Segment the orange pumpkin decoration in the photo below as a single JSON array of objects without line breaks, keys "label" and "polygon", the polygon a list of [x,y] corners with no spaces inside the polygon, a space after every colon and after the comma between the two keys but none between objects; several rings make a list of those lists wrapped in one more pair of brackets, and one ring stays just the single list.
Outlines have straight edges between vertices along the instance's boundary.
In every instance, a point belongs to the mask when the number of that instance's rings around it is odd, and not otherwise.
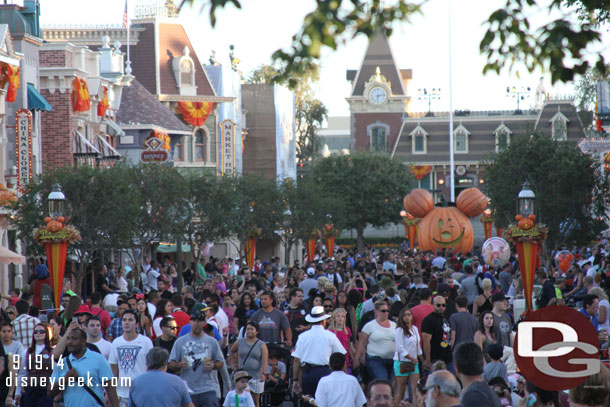
[{"label": "orange pumpkin decoration", "polygon": [[533,228],[536,216],[532,214],[527,217],[523,217],[522,215],[518,215],[514,218],[518,221],[518,225],[520,229],[527,230]]},{"label": "orange pumpkin decoration", "polygon": [[403,201],[403,205],[406,211],[410,214],[417,218],[423,218],[429,212],[434,209],[434,203],[432,195],[428,191],[424,189],[419,188],[413,190],[407,195],[405,197]]},{"label": "orange pumpkin decoration", "polygon": [[57,232],[63,229],[63,225],[59,222],[55,220],[52,220],[47,224],[46,229],[50,232]]},{"label": "orange pumpkin decoration", "polygon": [[456,206],[460,209],[462,213],[469,217],[474,217],[480,215],[487,208],[488,199],[479,189],[475,188],[468,188],[460,193],[458,197],[456,202]]},{"label": "orange pumpkin decoration", "polygon": [[471,250],[474,242],[473,229],[470,221],[457,207],[436,207],[427,214],[419,224],[417,232],[417,238],[420,248],[426,251],[452,247],[455,251],[464,253]]},{"label": "orange pumpkin decoration", "polygon": [[44,222],[48,224],[50,222],[51,222],[52,219],[51,218],[47,216],[47,217],[44,218]]},{"label": "orange pumpkin decoration", "polygon": [[65,219],[63,216],[59,216],[57,219],[58,222],[63,223],[64,223]]}]

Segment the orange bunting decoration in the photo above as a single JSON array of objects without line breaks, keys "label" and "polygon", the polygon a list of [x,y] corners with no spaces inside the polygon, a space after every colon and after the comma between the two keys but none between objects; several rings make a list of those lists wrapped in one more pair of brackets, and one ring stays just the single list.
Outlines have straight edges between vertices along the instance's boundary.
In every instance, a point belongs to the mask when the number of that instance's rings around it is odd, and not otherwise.
[{"label": "orange bunting decoration", "polygon": [[214,106],[214,102],[192,102],[189,101],[185,102],[178,102],[178,107],[179,113],[181,113],[185,122],[194,126],[197,127],[203,126],[208,117],[211,113]]},{"label": "orange bunting decoration", "polygon": [[97,109],[97,115],[103,117],[104,117],[107,110],[109,106],[108,93],[108,89],[105,85],[103,88],[104,92],[104,96],[100,101],[98,104]]},{"label": "orange bunting decoration", "polygon": [[414,175],[417,180],[420,180],[426,177],[431,171],[433,167],[432,165],[413,165],[411,169],[412,174]]},{"label": "orange bunting decoration", "polygon": [[19,67],[4,63],[2,63],[0,67],[0,85],[3,89],[8,82],[8,87],[6,91],[6,102],[15,102],[17,94],[17,90],[20,86],[20,69]]},{"label": "orange bunting decoration", "polygon": [[72,83],[73,89],[72,94],[72,98],[73,110],[76,112],[86,112],[90,110],[91,106],[90,96],[86,80],[76,77]]}]

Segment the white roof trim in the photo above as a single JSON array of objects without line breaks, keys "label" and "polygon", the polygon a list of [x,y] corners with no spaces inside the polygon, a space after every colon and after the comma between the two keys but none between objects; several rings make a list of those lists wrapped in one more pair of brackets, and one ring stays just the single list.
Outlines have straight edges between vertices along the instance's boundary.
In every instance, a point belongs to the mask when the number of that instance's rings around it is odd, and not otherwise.
[{"label": "white roof trim", "polygon": [[510,135],[514,134],[513,133],[504,123],[501,123],[494,131],[493,133],[496,134],[501,131],[505,131],[506,132]]},{"label": "white roof trim", "polygon": [[571,121],[561,112],[559,110],[549,121],[549,123],[551,123],[557,120],[562,120],[566,122],[566,123]]},{"label": "white roof trim", "polygon": [[417,133],[420,132],[424,134],[425,136],[429,136],[429,134],[419,123],[409,134],[409,136],[413,136]]},{"label": "white roof trim", "polygon": [[454,130],[454,135],[458,134],[460,132],[466,133],[469,137],[471,134],[467,128],[460,123]]}]

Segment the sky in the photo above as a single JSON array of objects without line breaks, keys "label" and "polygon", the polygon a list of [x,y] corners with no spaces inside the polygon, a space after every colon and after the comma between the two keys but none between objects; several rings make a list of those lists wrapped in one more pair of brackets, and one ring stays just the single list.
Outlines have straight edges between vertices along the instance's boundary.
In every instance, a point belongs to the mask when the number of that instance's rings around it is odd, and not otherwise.
[{"label": "sky", "polygon": [[[230,6],[217,12],[217,25],[212,29],[207,10],[201,11],[203,0],[195,0],[193,6],[184,6],[179,16],[201,61],[207,61],[213,49],[222,64],[229,64],[229,46],[234,44],[236,56],[240,59],[240,70],[246,74],[260,65],[270,63],[272,53],[279,48],[288,47],[292,37],[299,29],[306,14],[315,8],[315,0],[241,0],[242,10]],[[505,2],[498,0],[451,0],[452,101],[454,109],[487,110],[507,110],[516,108],[516,100],[506,95],[506,87],[528,87],[532,89],[531,97],[521,102],[521,108],[527,108],[534,103],[535,90],[542,76],[546,91],[558,96],[573,94],[573,84],[550,86],[550,76],[537,71],[529,74],[522,66],[511,72],[505,70],[499,75],[493,73],[481,74],[486,58],[479,53],[479,44],[484,35],[486,18]],[[412,17],[410,21],[397,24],[390,41],[398,67],[402,69],[413,69],[413,78],[406,92],[412,98],[411,111],[428,111],[428,101],[418,99],[418,89],[441,88],[440,100],[434,100],[431,107],[432,111],[449,111],[449,0],[429,0],[422,8],[422,14]],[[348,116],[349,110],[345,97],[349,96],[350,86],[345,77],[346,69],[358,69],[366,51],[368,40],[364,35],[351,40],[335,51],[325,49],[321,62],[321,77],[316,89],[318,97],[328,107],[330,116]],[[86,1],[80,0],[41,0],[41,25],[121,25],[125,0]],[[546,21],[549,17],[546,8],[532,12],[533,21]],[[139,0],[129,0],[129,10],[133,10]]]}]

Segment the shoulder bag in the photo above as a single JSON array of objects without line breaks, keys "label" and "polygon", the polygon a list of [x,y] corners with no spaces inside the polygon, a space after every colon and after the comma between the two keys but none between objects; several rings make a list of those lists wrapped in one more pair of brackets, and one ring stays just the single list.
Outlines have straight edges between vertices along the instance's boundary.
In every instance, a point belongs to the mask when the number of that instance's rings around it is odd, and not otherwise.
[{"label": "shoulder bag", "polygon": [[[105,405],[104,401],[100,399],[100,398],[90,387],[85,384],[83,387],[96,401],[101,407],[105,407]],[[72,365],[69,359],[69,357],[66,357],[66,362],[69,369],[72,369]]]},{"label": "shoulder bag", "polygon": [[243,369],[243,367],[245,364],[253,349],[257,344],[260,340],[258,338],[252,346],[251,346],[242,363],[242,365],[239,369],[239,370]]},{"label": "shoulder bag", "polygon": [[[415,363],[409,360],[405,361],[400,361],[400,373],[403,374],[414,372],[415,368]],[[419,340],[418,336],[419,335],[415,334],[417,342]],[[399,358],[400,360],[400,356],[399,354]]]}]

